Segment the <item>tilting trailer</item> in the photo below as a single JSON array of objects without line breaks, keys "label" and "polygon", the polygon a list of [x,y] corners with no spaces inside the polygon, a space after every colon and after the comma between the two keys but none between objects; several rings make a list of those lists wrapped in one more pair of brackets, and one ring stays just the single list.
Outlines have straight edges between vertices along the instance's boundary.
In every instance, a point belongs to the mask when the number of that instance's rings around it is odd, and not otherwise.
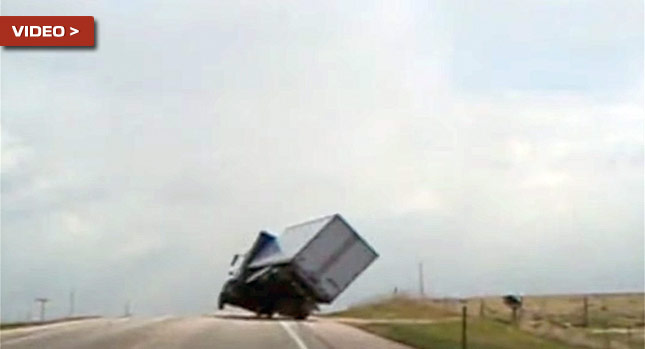
[{"label": "tilting trailer", "polygon": [[318,304],[329,304],[349,286],[378,256],[374,250],[346,221],[339,213],[288,227],[277,237],[265,231],[261,231],[251,248],[246,254],[233,256],[229,277],[218,297],[220,310],[227,304],[238,306],[269,317],[276,313],[304,320],[313,310],[318,310]]}]

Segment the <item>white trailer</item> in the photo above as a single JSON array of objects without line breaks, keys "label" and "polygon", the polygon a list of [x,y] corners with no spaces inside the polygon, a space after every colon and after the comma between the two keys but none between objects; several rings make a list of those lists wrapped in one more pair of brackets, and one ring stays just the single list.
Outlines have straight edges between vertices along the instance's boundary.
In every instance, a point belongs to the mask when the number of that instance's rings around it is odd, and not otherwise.
[{"label": "white trailer", "polygon": [[319,303],[330,303],[348,287],[378,256],[374,250],[346,221],[339,213],[288,227],[278,238],[266,232],[261,232],[253,246],[240,263],[240,270],[232,275],[220,294],[220,307],[227,303],[241,306],[259,313],[270,315],[275,311],[300,318],[305,317]]},{"label": "white trailer", "polygon": [[315,293],[316,299],[320,302],[328,303],[332,301],[361,273],[379,256],[345,220],[340,214],[335,214],[288,227],[278,238],[278,250],[267,250],[252,261],[249,267],[256,268],[284,264],[290,264],[296,273],[307,286]]}]

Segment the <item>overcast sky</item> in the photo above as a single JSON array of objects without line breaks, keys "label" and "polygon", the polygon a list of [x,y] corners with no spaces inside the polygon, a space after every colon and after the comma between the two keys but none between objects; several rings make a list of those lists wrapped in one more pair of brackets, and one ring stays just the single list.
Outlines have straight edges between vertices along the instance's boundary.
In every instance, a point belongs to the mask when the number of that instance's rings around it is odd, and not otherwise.
[{"label": "overcast sky", "polygon": [[389,2],[303,1],[152,1],[2,0],[2,15],[94,15],[99,25],[96,50],[2,50],[2,276],[2,320],[25,320],[36,296],[50,297],[50,316],[66,315],[69,290],[76,289],[77,312],[119,315],[130,298],[136,314],[198,314],[212,311],[232,254],[247,249],[260,229],[280,231],[284,226],[339,211],[380,252],[380,258],[337,300],[338,307],[398,289],[417,290],[416,263],[424,261],[429,293],[442,296],[644,290],[643,160],[644,156],[643,1],[448,1]]}]

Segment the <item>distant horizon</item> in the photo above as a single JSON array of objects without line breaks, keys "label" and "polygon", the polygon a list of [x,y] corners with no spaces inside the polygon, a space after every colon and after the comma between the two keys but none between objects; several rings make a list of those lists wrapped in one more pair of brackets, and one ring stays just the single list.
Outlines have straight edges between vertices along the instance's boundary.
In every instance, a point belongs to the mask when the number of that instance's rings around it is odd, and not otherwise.
[{"label": "distant horizon", "polygon": [[[502,297],[509,294],[484,295],[468,296],[463,298],[457,297],[443,297],[423,296],[411,293],[401,292],[397,294],[386,294],[369,297],[341,307],[324,306],[318,313],[325,314],[353,307],[371,303],[390,298],[404,297],[412,299],[443,300],[453,301],[457,302],[462,299],[469,299],[471,300]],[[584,296],[618,296],[645,295],[645,291],[627,291],[625,292],[607,292],[577,293],[545,294],[518,294],[524,297],[561,297]],[[75,314],[71,316],[65,315],[54,318],[47,318],[45,322],[67,319],[82,319],[98,317],[113,318],[128,317],[124,315],[106,315],[88,312]],[[217,313],[217,309],[213,307],[214,312],[205,312],[189,314],[178,314],[168,313],[151,315],[134,313],[128,316],[143,317],[151,317],[181,315],[209,315]],[[227,309],[234,308],[250,314],[253,313],[242,308],[227,305]],[[27,320],[20,320],[5,322],[2,323],[19,323]],[[40,321],[34,318],[33,322],[37,323]]]}]

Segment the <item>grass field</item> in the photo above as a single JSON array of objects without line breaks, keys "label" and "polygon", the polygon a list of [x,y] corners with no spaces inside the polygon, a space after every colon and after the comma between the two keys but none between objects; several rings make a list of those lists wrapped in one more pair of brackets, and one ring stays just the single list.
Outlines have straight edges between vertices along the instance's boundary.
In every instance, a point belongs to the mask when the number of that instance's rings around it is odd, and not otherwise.
[{"label": "grass field", "polygon": [[[360,328],[419,348],[460,348],[460,322],[454,322],[464,304],[468,306],[470,348],[559,348],[574,347],[608,349],[640,349],[645,347],[645,302],[643,293],[620,294],[566,295],[532,296],[524,297],[524,303],[516,324],[511,324],[511,312],[500,296],[464,299],[437,299],[396,296],[358,305],[330,315],[345,318],[357,318],[365,320],[351,324]],[[433,320],[439,323],[403,323],[395,319],[414,319]]]},{"label": "grass field", "polygon": [[[584,347],[595,348],[624,348],[643,349],[645,344],[645,299],[643,293],[610,293],[606,294],[582,294],[560,295],[530,296],[524,297],[524,302],[519,321],[519,327],[526,331],[548,338],[554,338]],[[474,310],[473,315],[508,322],[511,314],[508,308],[503,303],[500,297],[469,298],[467,302],[470,309]],[[448,309],[453,309],[459,306],[454,302]],[[585,298],[587,306],[585,317]]]},{"label": "grass field", "polygon": [[[564,326],[584,326],[586,321],[587,327],[606,328],[618,327],[623,328],[629,327],[636,328],[645,326],[645,299],[643,293],[625,293],[623,294],[597,294],[529,296],[525,297],[521,316],[523,321],[539,321],[543,320]],[[479,314],[483,304],[485,316],[501,319],[510,319],[510,313],[508,307],[503,304],[501,297],[494,297],[471,298],[467,300],[468,307]],[[587,316],[585,321],[584,311],[585,297],[587,301]],[[447,308],[454,309],[460,306],[456,300],[452,306]]]},{"label": "grass field", "polygon": [[438,319],[458,316],[459,314],[456,309],[452,309],[444,307],[438,307],[430,302],[421,302],[417,299],[406,297],[395,297],[384,300],[386,301],[377,301],[358,305],[349,309],[331,314],[332,316],[371,319]]},{"label": "grass field", "polygon": [[[407,345],[417,348],[440,349],[461,349],[461,322],[448,322],[434,324],[360,324],[356,326],[365,330]],[[541,338],[500,323],[488,320],[475,320],[468,323],[468,336],[467,341],[469,349],[514,349],[518,348],[531,349],[564,349],[572,347],[551,340]]]}]

